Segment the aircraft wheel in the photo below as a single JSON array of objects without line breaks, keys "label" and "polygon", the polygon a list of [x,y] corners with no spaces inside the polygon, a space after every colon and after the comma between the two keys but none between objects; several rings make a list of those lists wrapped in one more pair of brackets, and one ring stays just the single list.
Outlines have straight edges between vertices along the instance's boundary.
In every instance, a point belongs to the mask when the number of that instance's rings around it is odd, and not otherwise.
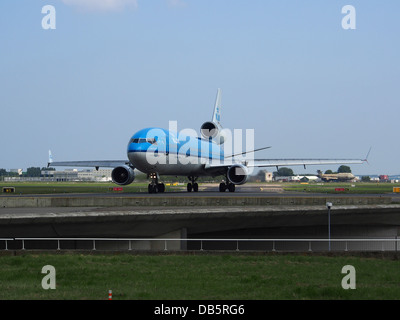
[{"label": "aircraft wheel", "polygon": [[199,184],[195,183],[193,185],[193,190],[194,192],[198,192],[198,185]]},{"label": "aircraft wheel", "polygon": [[157,186],[158,185],[154,185],[150,184],[148,186],[148,192],[151,193],[157,193],[159,190]]},{"label": "aircraft wheel", "polygon": [[191,183],[188,183],[187,186],[187,191],[190,192],[192,191],[192,187],[193,188]]},{"label": "aircraft wheel", "polygon": [[158,192],[162,193],[165,192],[165,187],[164,183],[159,183],[158,185],[157,183],[158,191]]},{"label": "aircraft wheel", "polygon": [[235,190],[235,184],[231,183],[229,183],[228,188],[229,192],[234,192]]},{"label": "aircraft wheel", "polygon": [[227,187],[225,183],[221,182],[223,183],[220,183],[219,187],[219,191],[221,192],[225,192]]}]

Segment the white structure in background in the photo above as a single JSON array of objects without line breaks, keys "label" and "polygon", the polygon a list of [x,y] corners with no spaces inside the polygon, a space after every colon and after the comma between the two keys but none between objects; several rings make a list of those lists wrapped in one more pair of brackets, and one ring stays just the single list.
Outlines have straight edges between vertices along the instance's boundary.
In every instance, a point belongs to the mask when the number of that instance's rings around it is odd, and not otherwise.
[{"label": "white structure in background", "polygon": [[275,181],[288,182],[299,182],[303,180],[310,181],[318,181],[322,180],[317,176],[313,175],[296,175],[294,176],[277,176],[273,179],[275,179]]},{"label": "white structure in background", "polygon": [[[105,182],[112,181],[111,175],[112,169],[105,168],[107,169],[91,170],[87,170],[79,171],[76,169],[67,169],[63,171],[47,170],[41,170],[41,177],[21,177],[23,176],[15,177],[4,177],[4,181],[55,181],[59,182],[66,181],[84,181]],[[22,175],[22,169],[20,169]]]},{"label": "white structure in background", "polygon": [[264,172],[265,176],[265,182],[269,182],[273,181],[273,173],[268,171],[267,171]]},{"label": "white structure in background", "polygon": [[23,169],[10,169],[11,174],[12,173],[17,173],[20,177],[23,173]]},{"label": "white structure in background", "polygon": [[62,171],[57,171],[43,170],[42,173],[43,178],[46,178],[46,180],[59,181],[103,181],[105,182],[112,181],[111,175],[112,169],[87,170],[78,171],[77,169],[70,169]]}]

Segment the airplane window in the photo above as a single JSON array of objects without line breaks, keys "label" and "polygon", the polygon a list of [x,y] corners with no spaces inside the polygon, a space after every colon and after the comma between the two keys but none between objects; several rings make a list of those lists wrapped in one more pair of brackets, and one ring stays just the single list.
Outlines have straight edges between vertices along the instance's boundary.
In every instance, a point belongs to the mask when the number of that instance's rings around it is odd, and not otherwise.
[{"label": "airplane window", "polygon": [[156,139],[154,138],[147,138],[146,141],[151,144],[156,144]]},{"label": "airplane window", "polygon": [[157,139],[155,138],[146,138],[148,139],[142,138],[134,138],[134,139],[132,138],[130,142],[131,143],[145,143],[147,142],[151,144],[157,144]]},{"label": "airplane window", "polygon": [[133,138],[135,139],[131,139],[130,143],[145,143],[147,142],[151,144],[156,144],[156,142],[157,142],[155,138]]}]

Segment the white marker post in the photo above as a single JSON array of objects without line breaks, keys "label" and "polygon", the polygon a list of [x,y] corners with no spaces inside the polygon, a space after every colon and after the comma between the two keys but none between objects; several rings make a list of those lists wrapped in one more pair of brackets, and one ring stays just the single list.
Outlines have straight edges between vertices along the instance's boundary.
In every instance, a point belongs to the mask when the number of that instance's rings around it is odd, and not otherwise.
[{"label": "white marker post", "polygon": [[329,247],[329,251],[331,251],[331,238],[330,221],[330,210],[332,206],[332,203],[331,202],[327,202],[326,205],[328,209],[328,231]]}]

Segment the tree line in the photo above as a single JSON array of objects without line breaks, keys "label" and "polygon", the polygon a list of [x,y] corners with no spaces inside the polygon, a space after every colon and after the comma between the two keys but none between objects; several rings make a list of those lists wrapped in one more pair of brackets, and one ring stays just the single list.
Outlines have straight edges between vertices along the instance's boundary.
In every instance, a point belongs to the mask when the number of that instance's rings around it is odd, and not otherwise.
[{"label": "tree line", "polygon": [[[29,167],[31,168],[27,168],[27,171],[22,173],[22,176],[25,177],[40,177],[41,175],[41,171],[44,170],[56,170],[53,168],[48,168],[42,167],[44,168],[36,167]],[[5,170],[7,169],[0,168],[0,176],[3,177],[16,177],[21,176],[16,172],[12,172]]]},{"label": "tree line", "polygon": [[[286,167],[282,167],[278,169],[279,170],[273,172],[273,176],[293,176],[295,175],[292,169]],[[325,174],[340,173],[351,173],[351,169],[350,167],[345,165],[341,165],[336,172],[334,172],[331,170],[329,170],[325,171]]]}]

